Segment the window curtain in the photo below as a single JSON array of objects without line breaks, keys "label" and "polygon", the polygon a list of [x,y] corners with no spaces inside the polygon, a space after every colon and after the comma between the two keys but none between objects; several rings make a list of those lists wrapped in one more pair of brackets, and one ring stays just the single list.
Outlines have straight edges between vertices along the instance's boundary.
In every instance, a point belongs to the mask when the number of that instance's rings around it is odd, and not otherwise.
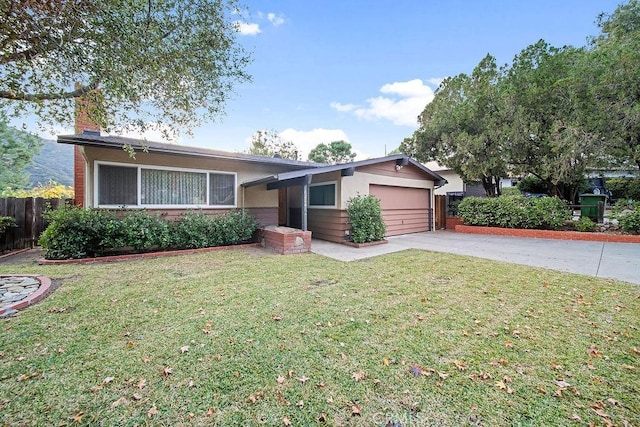
[{"label": "window curtain", "polygon": [[98,165],[98,205],[137,205],[137,167],[127,167],[108,165]]},{"label": "window curtain", "polygon": [[225,174],[218,174],[210,173],[210,181],[209,204],[212,205],[218,205],[231,206],[235,205],[235,180],[233,175]]},{"label": "window curtain", "polygon": [[204,173],[149,169],[141,169],[141,204],[150,205],[200,205],[206,203],[206,181],[207,177]]}]

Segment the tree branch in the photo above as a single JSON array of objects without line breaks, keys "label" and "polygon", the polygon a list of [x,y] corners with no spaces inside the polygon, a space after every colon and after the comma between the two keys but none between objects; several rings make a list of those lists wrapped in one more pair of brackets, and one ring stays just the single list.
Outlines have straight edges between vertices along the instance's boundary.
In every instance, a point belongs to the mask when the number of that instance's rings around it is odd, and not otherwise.
[{"label": "tree branch", "polygon": [[0,98],[12,100],[25,101],[31,102],[38,101],[54,100],[74,98],[80,97],[98,88],[99,84],[99,80],[94,80],[94,81],[73,91],[58,93],[47,93],[25,94],[18,94],[12,91],[0,91]]}]

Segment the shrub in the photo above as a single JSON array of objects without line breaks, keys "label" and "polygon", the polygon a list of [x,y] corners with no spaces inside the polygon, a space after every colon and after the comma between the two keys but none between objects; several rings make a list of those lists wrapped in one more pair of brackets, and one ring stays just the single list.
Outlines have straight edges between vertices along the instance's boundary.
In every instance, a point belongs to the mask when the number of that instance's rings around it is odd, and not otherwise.
[{"label": "shrub", "polygon": [[12,217],[0,216],[0,236],[2,236],[6,231],[8,229],[15,226],[16,224],[15,219]]},{"label": "shrub", "polygon": [[640,200],[640,178],[613,178],[606,180],[607,188],[611,191],[613,199],[623,200],[631,199],[634,200]]},{"label": "shrub", "polygon": [[624,231],[629,233],[640,234],[640,201],[630,203],[626,200],[621,200],[615,204],[612,210],[612,217],[618,221],[618,224]]},{"label": "shrub", "polygon": [[162,220],[160,215],[151,214],[143,210],[127,211],[121,218],[108,211],[65,206],[59,209],[46,212],[44,217],[51,223],[40,238],[39,243],[45,250],[45,258],[50,259],[62,259],[100,256],[120,248],[131,248],[138,252],[153,248],[166,249],[171,247],[179,249],[187,249],[236,244],[251,239],[258,225],[257,220],[252,216],[240,211],[229,213],[212,218],[200,213],[186,213],[179,222],[172,223]]},{"label": "shrub", "polygon": [[571,219],[571,212],[565,202],[557,198],[548,197],[530,198],[518,195],[493,198],[467,197],[458,205],[458,213],[463,222],[468,225],[500,227],[507,228],[548,229],[557,229],[563,226],[566,220]]},{"label": "shrub", "polygon": [[543,181],[536,177],[537,176],[529,175],[520,180],[517,185],[517,187],[521,192],[534,193],[546,193],[547,189]]},{"label": "shrub", "polygon": [[589,218],[590,217],[583,216],[578,220],[573,222],[573,225],[577,231],[582,232],[594,232],[598,229],[598,225]]},{"label": "shrub", "polygon": [[117,220],[113,214],[107,211],[91,209],[83,209],[73,206],[66,206],[45,212],[44,217],[50,224],[40,237],[39,244],[46,249],[45,255],[46,259],[60,259],[89,257],[102,255],[106,247],[102,244],[109,230],[108,224]]},{"label": "shrub", "polygon": [[349,221],[351,225],[351,237],[353,242],[358,243],[363,243],[377,241],[384,239],[386,229],[383,218],[379,199],[372,195],[363,196],[359,195],[351,198],[347,201],[347,212]]},{"label": "shrub", "polygon": [[521,193],[520,189],[516,186],[512,186],[510,187],[506,187],[502,188],[501,195],[504,196],[520,195]]}]

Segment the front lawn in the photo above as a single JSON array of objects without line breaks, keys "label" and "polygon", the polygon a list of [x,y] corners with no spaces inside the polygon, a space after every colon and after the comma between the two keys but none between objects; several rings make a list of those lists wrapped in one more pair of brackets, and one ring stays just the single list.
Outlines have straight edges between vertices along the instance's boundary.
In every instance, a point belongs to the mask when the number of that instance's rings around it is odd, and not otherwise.
[{"label": "front lawn", "polygon": [[333,425],[340,426],[403,425],[640,425],[640,287],[624,283],[458,256],[413,250],[346,264],[312,254],[289,256],[272,255],[257,248],[107,264],[50,266],[0,265],[0,273],[40,273],[63,284],[50,297],[10,319],[0,321],[0,425],[224,425]]}]

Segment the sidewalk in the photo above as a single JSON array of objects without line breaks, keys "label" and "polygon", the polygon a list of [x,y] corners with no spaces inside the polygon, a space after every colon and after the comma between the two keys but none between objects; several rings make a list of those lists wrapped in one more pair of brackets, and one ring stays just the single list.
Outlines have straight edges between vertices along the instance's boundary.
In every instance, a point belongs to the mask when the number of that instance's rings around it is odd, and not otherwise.
[{"label": "sidewalk", "polygon": [[389,237],[389,243],[363,248],[353,248],[348,246],[314,239],[312,245],[312,252],[342,261],[351,261],[400,251],[411,248],[465,255],[568,272],[603,278],[610,278],[640,284],[640,244],[626,243],[595,242],[508,237],[459,233],[448,231],[437,231]]}]

